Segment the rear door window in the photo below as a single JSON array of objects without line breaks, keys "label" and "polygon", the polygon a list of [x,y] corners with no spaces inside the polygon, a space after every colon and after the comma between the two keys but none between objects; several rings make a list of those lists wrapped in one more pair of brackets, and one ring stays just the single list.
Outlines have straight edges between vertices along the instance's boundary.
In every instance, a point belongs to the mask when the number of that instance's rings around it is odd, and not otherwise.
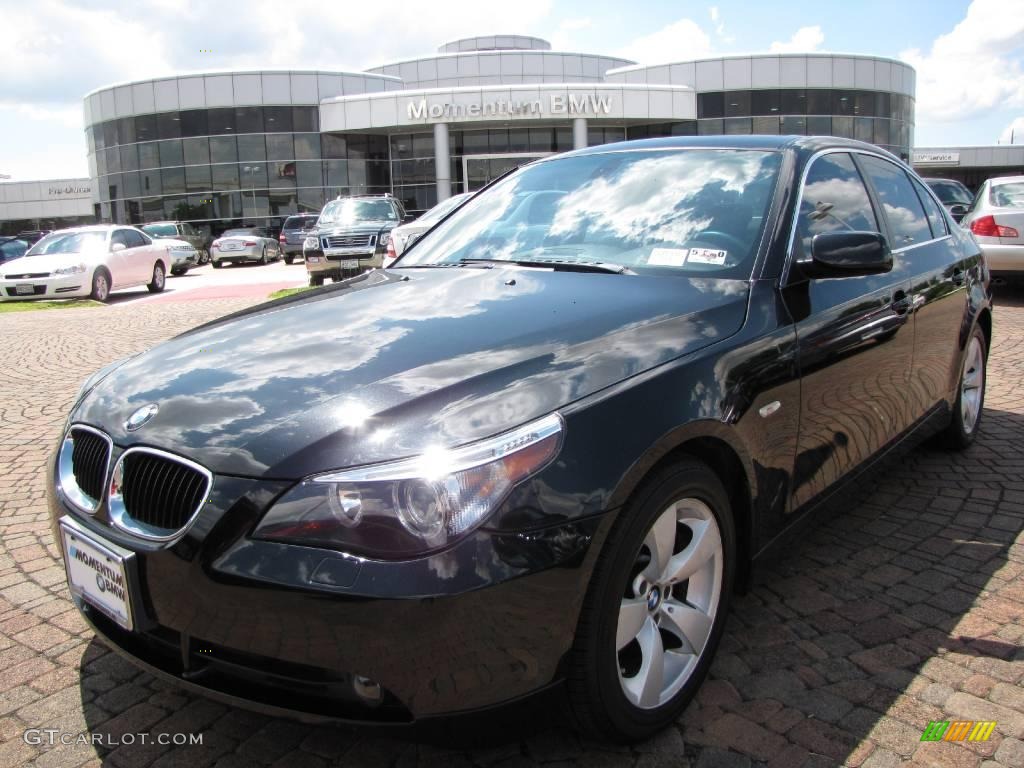
[{"label": "rear door window", "polygon": [[945,217],[942,212],[939,205],[921,182],[911,177],[915,189],[924,207],[931,229],[933,238],[945,237],[948,233]]},{"label": "rear door window", "polygon": [[881,158],[869,155],[862,155],[860,160],[879,197],[891,233],[893,250],[912,246],[932,239],[931,229],[924,209],[905,171],[897,165]]}]

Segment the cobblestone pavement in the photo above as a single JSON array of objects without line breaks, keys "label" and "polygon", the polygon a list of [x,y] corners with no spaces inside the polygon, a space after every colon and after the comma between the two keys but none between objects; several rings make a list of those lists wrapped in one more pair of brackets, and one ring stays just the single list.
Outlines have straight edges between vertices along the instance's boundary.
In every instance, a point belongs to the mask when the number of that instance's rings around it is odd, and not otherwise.
[{"label": "cobblestone pavement", "polygon": [[[444,739],[413,740],[380,733],[309,726],[268,718],[182,694],[119,659],[94,639],[68,601],[61,562],[46,523],[43,462],[58,436],[64,416],[80,381],[100,365],[151,345],[184,328],[247,305],[253,299],[124,303],[107,308],[27,313],[0,318],[0,345],[5,351],[0,404],[0,766],[154,765],[221,766],[483,766],[635,766],[639,768],[741,766],[889,766],[904,761],[933,766],[1024,766],[1024,293],[1000,296],[986,410],[977,445],[961,456],[922,447],[874,478],[852,511],[815,524],[780,562],[761,570],[751,593],[737,600],[713,673],[676,727],[631,750],[581,741],[565,729],[532,727],[521,739],[470,749],[446,749]],[[920,734],[930,720],[997,720],[992,738],[984,743],[921,743]],[[202,733],[201,747],[138,743],[107,746],[120,734]],[[101,738],[106,744],[28,744],[22,734],[31,727]],[[520,733],[497,715],[498,732]]]}]

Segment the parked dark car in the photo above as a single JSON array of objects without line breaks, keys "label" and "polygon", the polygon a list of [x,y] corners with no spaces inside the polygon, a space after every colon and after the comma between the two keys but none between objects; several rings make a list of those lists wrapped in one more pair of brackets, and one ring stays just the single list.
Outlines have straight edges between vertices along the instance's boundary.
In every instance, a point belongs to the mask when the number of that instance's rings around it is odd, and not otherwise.
[{"label": "parked dark car", "polygon": [[29,243],[30,246],[33,245],[51,232],[51,230],[27,230],[18,233],[16,237]]},{"label": "parked dark car", "polygon": [[932,190],[941,202],[947,209],[954,220],[958,223],[962,220],[973,202],[974,196],[962,182],[950,179],[930,178],[924,178],[925,182]]},{"label": "parked dark car", "polygon": [[318,218],[318,214],[297,214],[286,218],[278,237],[281,252],[286,263],[292,264],[296,256],[303,257],[303,244],[310,231],[314,229]]},{"label": "parked dark car", "polygon": [[392,229],[406,221],[415,219],[407,214],[401,201],[389,194],[340,197],[327,203],[319,215],[315,229],[307,234],[303,247],[305,261],[311,287],[322,285],[327,278],[336,281],[358,274],[367,269],[382,267]]},{"label": "parked dark car", "polygon": [[907,166],[875,146],[836,138],[725,136],[657,139],[600,146],[531,163],[485,189],[426,235],[394,266],[218,319],[94,374],[81,388],[50,469],[53,531],[64,551],[74,602],[107,644],[157,676],[223,701],[310,718],[405,723],[494,705],[558,685],[566,686],[577,723],[607,739],[642,739],[675,719],[702,682],[723,632],[731,595],[756,558],[775,550],[784,533],[893,447],[937,435],[954,449],[969,446],[979,429],[992,324],[989,276],[979,249]]},{"label": "parked dark car", "polygon": [[0,264],[23,256],[30,246],[30,244],[24,240],[17,237],[9,236],[0,236]]}]

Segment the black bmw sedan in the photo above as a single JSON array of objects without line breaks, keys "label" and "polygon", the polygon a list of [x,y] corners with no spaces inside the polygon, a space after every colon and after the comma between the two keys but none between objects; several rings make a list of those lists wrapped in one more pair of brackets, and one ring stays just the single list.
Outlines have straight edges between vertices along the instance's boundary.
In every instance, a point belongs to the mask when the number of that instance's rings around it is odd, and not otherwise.
[{"label": "black bmw sedan", "polygon": [[892,448],[936,435],[953,448],[967,448],[979,428],[992,321],[988,271],[976,245],[908,166],[874,146],[831,137],[662,138],[596,147],[532,163],[493,183],[419,239],[394,266],[222,318],[96,373],[82,386],[51,464],[51,509],[75,603],[105,642],[150,672],[221,700],[311,719],[404,723],[484,708],[561,685],[581,727],[623,742],[645,737],[675,719],[703,680],[722,633],[731,597],[754,560],[775,549],[784,534]]}]

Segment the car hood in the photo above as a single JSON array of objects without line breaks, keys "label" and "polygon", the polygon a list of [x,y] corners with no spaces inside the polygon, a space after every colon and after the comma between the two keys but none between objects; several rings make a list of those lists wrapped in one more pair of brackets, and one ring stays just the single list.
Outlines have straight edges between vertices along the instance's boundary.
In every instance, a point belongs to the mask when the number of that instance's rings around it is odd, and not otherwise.
[{"label": "car hood", "polygon": [[340,223],[331,225],[319,226],[314,230],[310,230],[310,234],[328,235],[338,233],[365,232],[376,232],[382,229],[392,229],[399,223],[393,220],[364,220],[359,222]]},{"label": "car hood", "polygon": [[92,253],[78,254],[66,253],[17,257],[9,261],[3,262],[3,268],[4,274],[26,274],[51,272],[57,269],[84,264],[93,264],[100,260],[102,254]]},{"label": "car hood", "polygon": [[[502,432],[618,382],[735,333],[745,318],[748,284],[740,281],[564,272],[509,268],[442,268],[377,271],[328,288],[266,304],[195,329],[131,359],[105,377],[80,401],[71,418],[106,430],[118,445],[148,444],[185,454],[218,473],[292,479],[316,472],[413,455],[433,445],[454,446]],[[125,421],[137,408],[155,402],[160,412],[136,432],[126,432]]]}]

